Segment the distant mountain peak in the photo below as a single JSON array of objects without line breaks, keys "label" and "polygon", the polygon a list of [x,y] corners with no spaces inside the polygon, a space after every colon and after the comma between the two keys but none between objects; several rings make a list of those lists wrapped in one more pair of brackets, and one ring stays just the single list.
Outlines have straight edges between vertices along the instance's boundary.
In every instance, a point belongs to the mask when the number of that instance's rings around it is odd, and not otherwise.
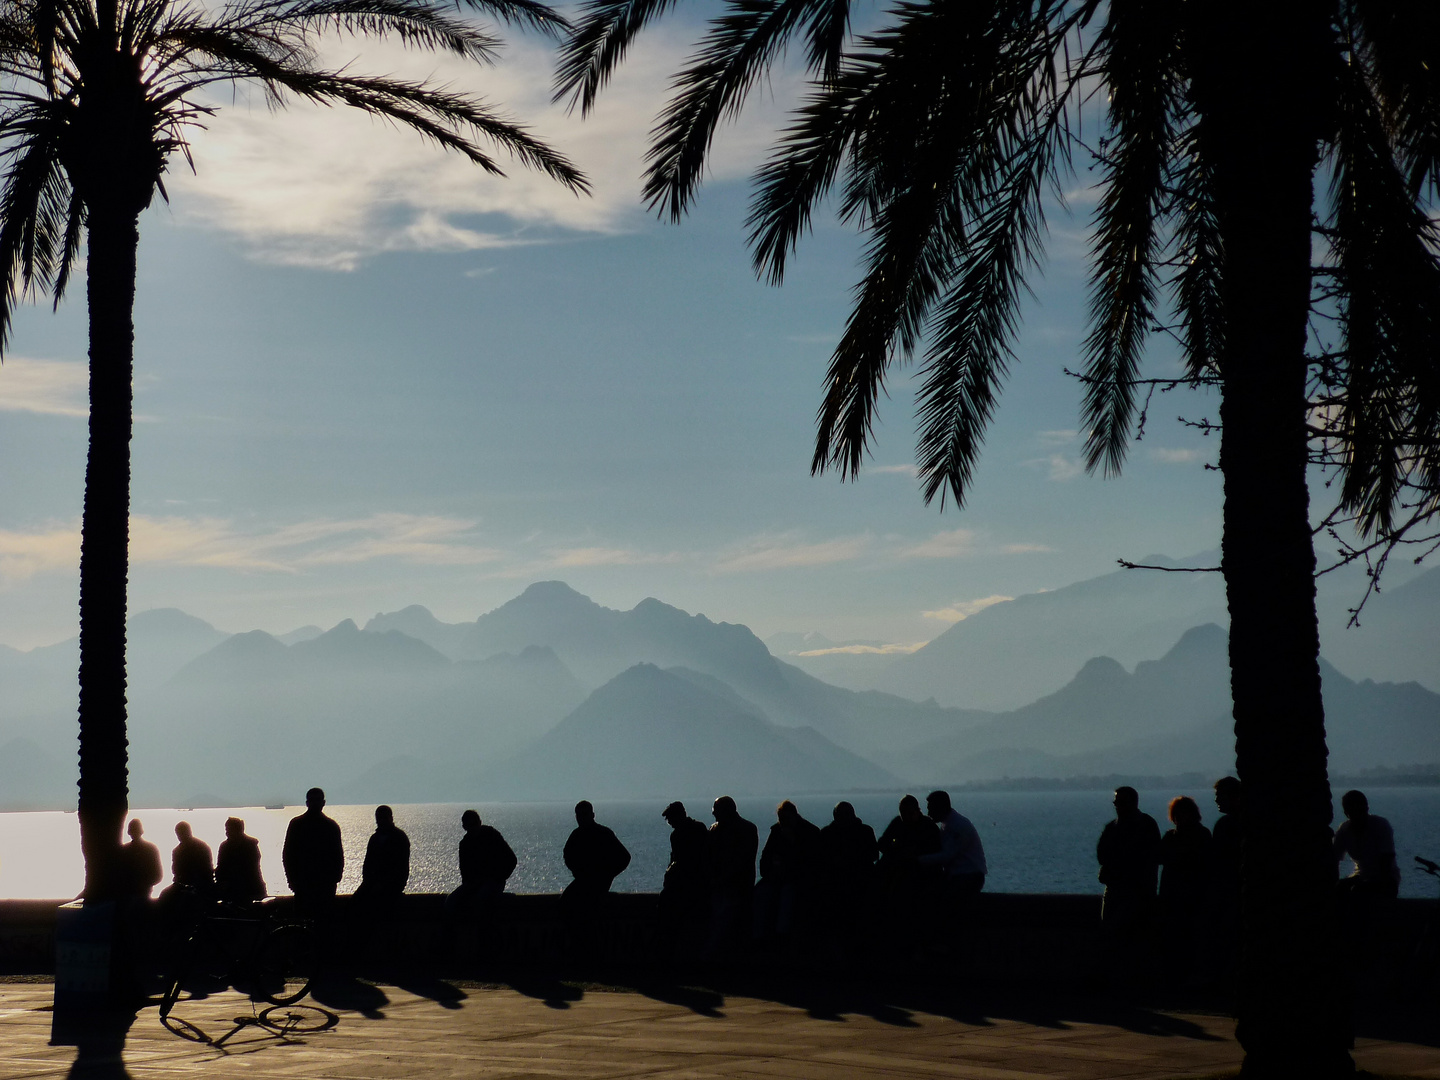
[{"label": "distant mountain peak", "polygon": [[361,633],[359,628],[353,619],[346,618],[323,634],[323,638],[334,638],[347,637]]},{"label": "distant mountain peak", "polygon": [[586,605],[593,605],[594,601],[574,589],[565,582],[557,580],[533,582],[517,597],[507,603],[512,604],[523,602],[570,603],[582,603]]}]

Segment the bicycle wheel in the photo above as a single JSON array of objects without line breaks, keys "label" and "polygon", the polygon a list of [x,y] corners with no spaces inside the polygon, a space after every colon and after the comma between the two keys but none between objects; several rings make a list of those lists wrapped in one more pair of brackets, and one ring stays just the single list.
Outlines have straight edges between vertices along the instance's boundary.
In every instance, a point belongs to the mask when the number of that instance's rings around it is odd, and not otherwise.
[{"label": "bicycle wheel", "polygon": [[338,1023],[338,1015],[313,1005],[300,1005],[296,1006],[276,1005],[261,1011],[258,1015],[259,1024],[281,1035],[309,1034],[327,1030]]},{"label": "bicycle wheel", "polygon": [[317,948],[313,932],[308,926],[291,924],[276,927],[260,942],[255,961],[255,969],[259,982],[257,988],[264,999],[275,1005],[287,1005],[299,1000],[308,992],[317,967]]}]

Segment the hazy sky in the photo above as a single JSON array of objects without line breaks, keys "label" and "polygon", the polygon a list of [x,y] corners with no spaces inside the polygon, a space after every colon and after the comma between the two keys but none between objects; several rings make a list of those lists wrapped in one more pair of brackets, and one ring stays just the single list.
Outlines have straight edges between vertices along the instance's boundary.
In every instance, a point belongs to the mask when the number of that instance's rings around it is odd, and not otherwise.
[{"label": "hazy sky", "polygon": [[[560,578],[608,606],[628,608],[648,595],[759,631],[819,630],[834,638],[917,643],[992,598],[1055,587],[1113,569],[1117,557],[1190,554],[1218,545],[1220,494],[1213,443],[1173,422],[1209,411],[1205,399],[1176,393],[1156,402],[1149,431],[1120,480],[1086,477],[1079,466],[1078,389],[1061,368],[1079,366],[1088,199],[1078,179],[1071,209],[1051,217],[1051,256],[966,510],[925,508],[913,476],[913,398],[902,374],[882,412],[873,464],[854,485],[808,475],[814,416],[826,363],[843,325],[861,248],[851,229],[822,220],[780,289],[756,282],[742,241],[747,178],[795,84],[786,78],[722,140],[696,213],[678,228],[647,217],[636,196],[645,137],[686,30],[679,24],[641,48],[590,121],[547,105],[552,57],[539,40],[514,40],[501,67],[479,75],[430,59],[418,68],[392,53],[361,51],[362,68],[432,72],[502,102],[587,169],[597,194],[581,200],[522,170],[500,181],[380,123],[301,105],[282,115],[230,102],[195,139],[196,176],[175,162],[170,202],[143,217],[137,316],[131,610],[175,605],[231,631],[325,625],[421,602],[446,620],[474,619],[536,580]],[[79,287],[54,315],[47,304],[21,311],[0,377],[0,641],[25,648],[73,635],[85,441],[85,296]]]}]

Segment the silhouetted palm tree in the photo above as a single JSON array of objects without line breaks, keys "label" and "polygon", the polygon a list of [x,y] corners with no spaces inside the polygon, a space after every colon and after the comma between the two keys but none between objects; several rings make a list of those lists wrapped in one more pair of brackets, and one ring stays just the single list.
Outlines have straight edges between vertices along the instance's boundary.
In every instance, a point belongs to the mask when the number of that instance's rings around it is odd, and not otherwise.
[{"label": "silhouetted palm tree", "polygon": [[[963,501],[1012,353],[1026,277],[1043,253],[1045,194],[1068,174],[1086,107],[1098,118],[1101,197],[1095,218],[1084,409],[1089,468],[1118,471],[1141,403],[1137,371],[1146,338],[1170,311],[1193,380],[1219,387],[1224,502],[1222,567],[1227,585],[1237,762],[1246,793],[1245,962],[1239,1021],[1248,1074],[1329,1074],[1350,1068],[1330,959],[1334,875],[1306,465],[1316,437],[1338,473],[1341,504],[1365,534],[1395,529],[1397,513],[1434,514],[1440,489],[1440,275],[1431,207],[1440,185],[1440,5],[1427,0],[906,0],[890,4],[876,33],[852,39],[849,0],[728,0],[677,77],[649,149],[645,194],[651,205],[678,220],[694,200],[718,122],[736,112],[793,38],[803,40],[811,88],[760,174],[749,224],[756,271],[777,283],[815,207],[838,188],[838,211],[866,235],[865,274],[827,377],[813,466],[853,477],[865,460],[877,401],[891,366],[921,353],[918,459],[925,497]],[[589,0],[562,56],[557,93],[588,109],[633,39],[676,0]],[[1336,329],[1330,356],[1306,357],[1311,315]]]},{"label": "silhouetted palm tree", "polygon": [[[315,50],[326,31],[399,41],[405,46],[487,62],[500,41],[428,0],[238,0],[215,7],[178,0],[3,0],[0,4],[0,150],[7,164],[0,195],[1,340],[9,337],[13,305],[26,294],[49,292],[58,305],[85,241],[90,340],[90,416],[80,565],[79,812],[88,896],[111,893],[127,802],[125,626],[132,400],[133,318],[139,215],[149,204],[173,155],[188,156],[187,129],[214,111],[216,85],[248,83],[260,88],[273,106],[295,97],[326,105],[347,105],[411,129],[495,174],[501,171],[486,144],[578,191],[585,181],[567,160],[476,99],[424,83],[323,67]],[[469,0],[473,8],[502,20],[552,33],[565,25],[549,8],[529,0]]]}]

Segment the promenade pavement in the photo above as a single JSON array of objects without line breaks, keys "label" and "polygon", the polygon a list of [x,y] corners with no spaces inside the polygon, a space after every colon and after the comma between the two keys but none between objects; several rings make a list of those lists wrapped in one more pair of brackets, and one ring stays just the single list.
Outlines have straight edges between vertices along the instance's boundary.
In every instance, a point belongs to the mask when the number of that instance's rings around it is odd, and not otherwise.
[{"label": "promenade pavement", "polygon": [[[0,1076],[7,1080],[184,1080],[195,1077],[259,1080],[488,1080],[492,1078],[652,1078],[658,1080],[955,1078],[981,1080],[1204,1077],[1234,1074],[1241,1057],[1229,1018],[1107,1005],[912,1008],[780,995],[745,997],[672,987],[634,991],[594,990],[553,982],[498,988],[463,988],[436,980],[402,986],[354,983],[321,989],[318,1005],[277,1012],[331,1025],[322,1031],[284,1035],[236,1019],[255,1015],[247,999],[230,992],[176,1006],[191,1040],[163,1027],[154,1007],[140,1011],[122,1042],[85,1048],[50,1046],[52,987],[42,983],[0,983]],[[1355,1056],[1361,1068],[1385,1076],[1440,1077],[1440,1049],[1405,1042],[1361,1040]],[[191,1041],[201,1033],[221,1046]]]}]

